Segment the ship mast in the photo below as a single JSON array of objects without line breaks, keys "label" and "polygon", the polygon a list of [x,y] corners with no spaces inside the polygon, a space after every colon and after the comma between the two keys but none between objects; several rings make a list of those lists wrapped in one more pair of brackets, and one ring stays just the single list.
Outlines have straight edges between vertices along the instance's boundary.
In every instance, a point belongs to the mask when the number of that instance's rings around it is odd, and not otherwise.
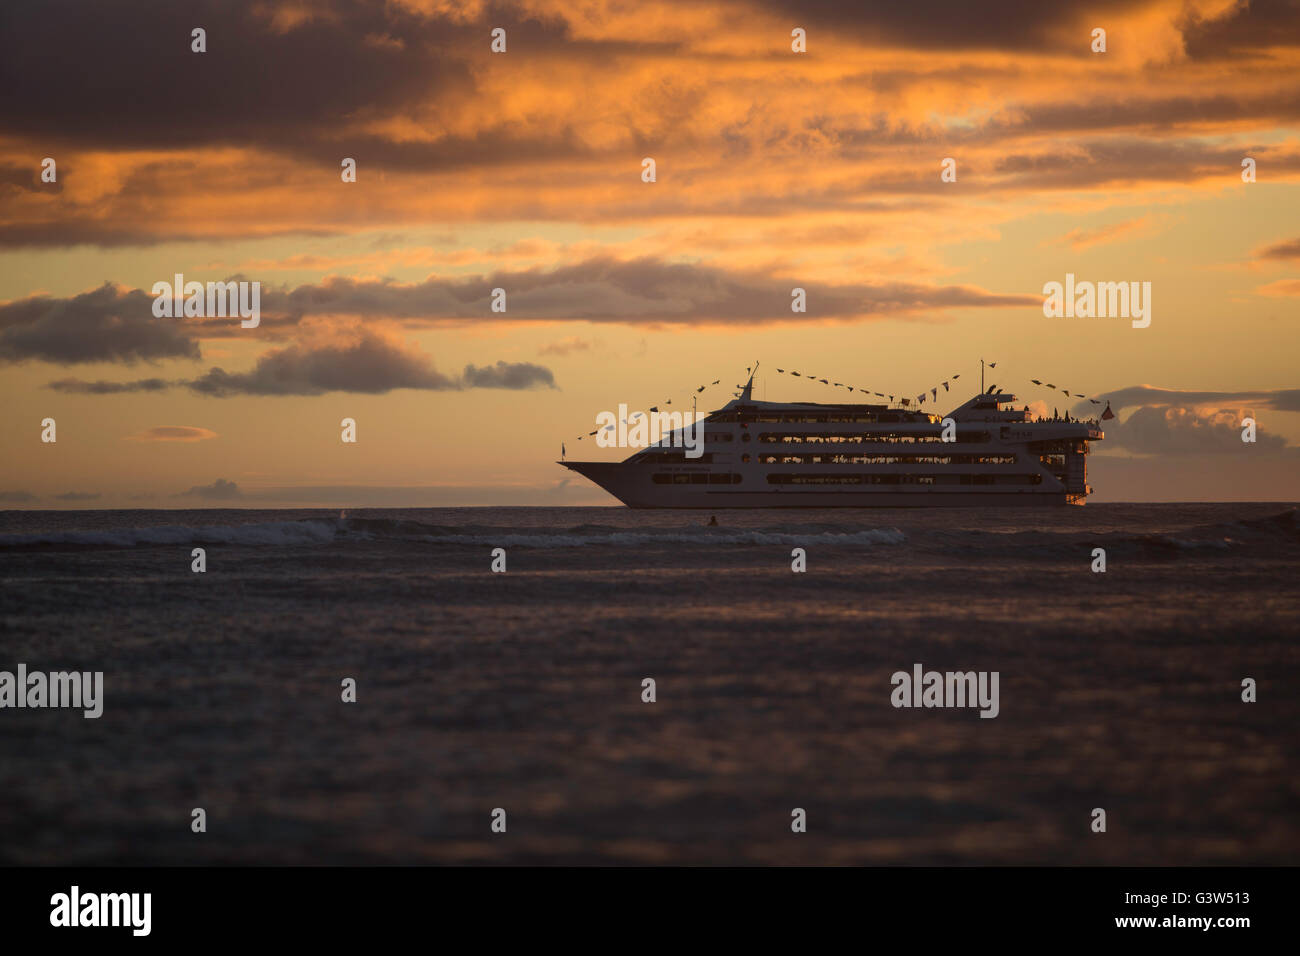
[{"label": "ship mast", "polygon": [[749,379],[743,387],[740,399],[744,402],[748,402],[752,401],[752,389],[753,379],[760,364],[756,361],[753,367],[750,371]]}]

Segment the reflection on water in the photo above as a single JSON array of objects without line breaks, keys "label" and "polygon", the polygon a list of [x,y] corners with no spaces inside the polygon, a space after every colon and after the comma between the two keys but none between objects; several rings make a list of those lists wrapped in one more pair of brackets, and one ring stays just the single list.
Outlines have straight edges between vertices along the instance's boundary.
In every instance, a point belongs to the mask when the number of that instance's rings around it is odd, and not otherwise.
[{"label": "reflection on water", "polygon": [[[1294,863],[1300,843],[1296,772],[1300,530],[1281,505],[1093,505],[1040,512],[720,512],[713,528],[707,514],[596,509],[439,509],[333,512],[9,512],[0,517],[0,666],[105,671],[105,715],[92,721],[66,711],[0,711],[0,863],[640,862],[645,863]],[[918,663],[935,670],[998,670],[1001,714],[890,707],[890,674]],[[207,573],[190,573],[190,545],[207,548]],[[489,573],[490,550],[508,549],[508,573]],[[191,808],[207,809],[208,834],[189,832]],[[1240,702],[1240,680],[1258,680],[1259,704]],[[1107,809],[1108,833],[1090,833],[1091,809]],[[489,832],[493,807],[507,809],[507,834]],[[808,550],[808,572],[790,572],[791,548]],[[342,678],[357,679],[358,703],[340,702]],[[807,810],[808,833],[790,833],[792,808]],[[1108,572],[1090,573],[1092,548],[1107,549]],[[642,678],[656,679],[657,702],[641,703]]]}]

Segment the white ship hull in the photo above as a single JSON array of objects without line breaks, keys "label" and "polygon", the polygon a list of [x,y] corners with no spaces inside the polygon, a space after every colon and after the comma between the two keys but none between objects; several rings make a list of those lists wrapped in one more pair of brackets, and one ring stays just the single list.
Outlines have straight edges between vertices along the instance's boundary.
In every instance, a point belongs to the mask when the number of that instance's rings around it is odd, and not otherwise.
[{"label": "white ship hull", "polygon": [[625,468],[622,463],[561,462],[565,466],[588,478],[629,507],[715,510],[737,508],[922,508],[945,507],[1047,507],[1084,504],[1086,494],[1057,490],[980,488],[964,490],[949,490],[933,487],[884,488],[877,486],[866,486],[854,491],[822,488],[802,490],[745,490],[742,484],[712,488],[708,485],[654,485],[647,470]]}]

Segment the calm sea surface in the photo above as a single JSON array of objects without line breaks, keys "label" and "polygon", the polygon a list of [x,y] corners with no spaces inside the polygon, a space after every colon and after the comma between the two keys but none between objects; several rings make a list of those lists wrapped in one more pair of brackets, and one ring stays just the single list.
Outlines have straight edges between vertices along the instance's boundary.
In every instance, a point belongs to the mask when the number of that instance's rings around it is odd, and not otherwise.
[{"label": "calm sea surface", "polygon": [[[719,511],[717,528],[700,512],[575,508],[252,511],[0,512],[0,669],[104,671],[104,716],[92,721],[70,710],[0,709],[0,863],[361,863],[1294,864],[1300,861],[1300,522],[1290,506],[1277,504],[1106,505],[1038,511]],[[1000,672],[1000,713],[891,707],[892,672],[925,669]],[[1092,808],[1107,810],[1108,832],[1089,832]],[[208,833],[190,832],[193,807],[207,810]],[[1242,678],[1258,681],[1258,703],[1241,702]],[[807,810],[808,833],[790,832],[794,807]],[[192,548],[206,549],[207,573],[190,572]],[[807,573],[791,573],[791,549],[806,549]],[[357,680],[357,703],[340,701],[340,681]],[[506,549],[507,573],[491,573],[492,549]],[[490,833],[491,812],[506,809],[507,833]],[[657,702],[642,703],[642,679],[656,680]],[[1107,572],[1090,571],[1096,547],[1106,549]]]}]

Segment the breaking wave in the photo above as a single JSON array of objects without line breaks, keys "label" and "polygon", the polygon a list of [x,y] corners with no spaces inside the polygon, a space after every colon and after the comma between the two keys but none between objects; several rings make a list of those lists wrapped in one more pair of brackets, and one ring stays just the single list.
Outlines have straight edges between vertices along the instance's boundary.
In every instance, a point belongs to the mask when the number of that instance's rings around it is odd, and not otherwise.
[{"label": "breaking wave", "polygon": [[1080,548],[1104,547],[1108,552],[1126,553],[1152,559],[1174,558],[1239,549],[1265,554],[1300,549],[1300,511],[1290,509],[1267,517],[1144,530],[1088,530],[1077,526],[1057,529],[1051,527],[983,529],[930,523],[904,531],[894,526],[861,527],[861,512],[848,521],[797,521],[784,515],[758,527],[704,526],[696,520],[664,526],[585,524],[552,527],[502,524],[438,524],[408,519],[373,517],[318,517],[222,524],[135,526],[90,530],[52,530],[0,535],[0,551],[66,551],[180,546],[317,547],[363,542],[408,542],[429,545],[477,545],[542,548],[596,547],[649,548],[664,546],[804,546],[855,548],[904,545],[917,551],[963,555],[973,558],[1013,555],[1076,556]]}]

